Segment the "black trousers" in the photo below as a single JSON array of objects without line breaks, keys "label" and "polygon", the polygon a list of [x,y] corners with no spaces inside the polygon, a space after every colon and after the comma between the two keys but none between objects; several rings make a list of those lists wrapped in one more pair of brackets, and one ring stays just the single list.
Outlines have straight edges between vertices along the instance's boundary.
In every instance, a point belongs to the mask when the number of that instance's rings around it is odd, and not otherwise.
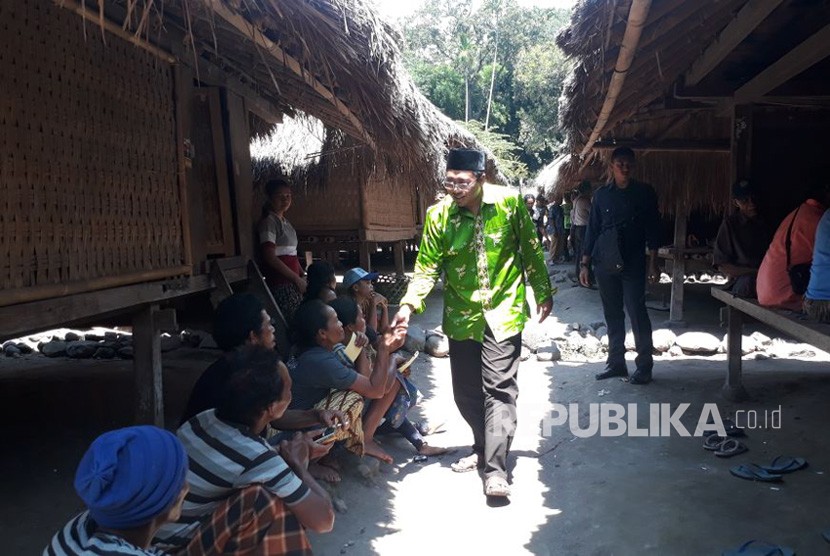
[{"label": "black trousers", "polygon": [[653,364],[653,354],[652,327],[645,303],[646,267],[644,259],[638,259],[630,263],[626,261],[624,270],[618,274],[607,274],[596,268],[595,275],[601,297],[606,324],[608,329],[609,349],[607,361],[608,366],[617,369],[625,367],[625,337],[626,333],[624,308],[629,317],[637,351],[636,365],[638,370],[651,371]]},{"label": "black trousers", "polygon": [[499,342],[495,340],[491,330],[487,326],[482,343],[472,340],[450,340],[450,359],[454,399],[461,414],[473,431],[473,451],[483,457],[485,465],[484,470],[485,476],[507,476],[506,459],[517,427],[516,400],[518,396],[517,376],[521,349],[521,333]]}]

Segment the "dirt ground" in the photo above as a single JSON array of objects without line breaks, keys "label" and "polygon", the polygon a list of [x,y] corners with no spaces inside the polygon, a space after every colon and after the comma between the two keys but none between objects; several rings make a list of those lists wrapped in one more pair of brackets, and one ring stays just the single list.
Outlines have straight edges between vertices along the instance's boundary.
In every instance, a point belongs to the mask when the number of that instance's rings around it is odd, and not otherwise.
[{"label": "dirt ground", "polygon": [[[830,357],[820,352],[813,359],[746,360],[745,382],[753,400],[735,406],[719,397],[726,367],[725,356],[656,358],[653,384],[636,387],[619,380],[596,382],[593,377],[603,363],[540,363],[531,358],[520,369],[519,427],[510,459],[513,494],[508,505],[488,505],[478,473],[456,474],[448,466],[467,451],[471,438],[452,401],[448,360],[420,356],[411,375],[427,397],[417,412],[434,423],[443,422],[445,432],[428,437],[430,444],[454,447],[457,453],[420,463],[413,461],[414,451],[401,437],[380,437],[384,447],[395,457],[394,465],[376,465],[344,456],[344,482],[331,490],[341,506],[333,533],[311,536],[316,555],[448,553],[570,555],[712,555],[751,539],[763,539],[793,547],[802,555],[830,553],[820,533],[830,528],[827,506],[830,453],[825,425],[830,417]],[[32,357],[19,360],[0,359],[0,425],[5,442],[0,463],[0,534],[5,540],[3,554],[38,554],[54,531],[82,507],[71,487],[76,464],[90,441],[102,431],[131,424],[131,362],[60,360]],[[574,404],[586,427],[590,403],[636,404],[638,427],[649,426],[649,403],[691,404],[680,422],[693,430],[705,403],[715,403],[723,417],[737,410],[751,410],[760,420],[744,440],[750,451],[725,461],[702,449],[702,439],[674,434],[667,437],[577,437],[567,425],[544,427],[555,404]],[[209,350],[180,349],[164,355],[166,420],[175,424],[193,381],[218,354]],[[574,287],[562,283],[548,327],[602,320],[597,292]],[[730,466],[750,462],[765,464],[779,454],[805,457],[811,465],[776,484],[748,482],[729,475]],[[690,288],[687,298],[689,328],[717,330],[717,306],[702,288]],[[412,319],[428,329],[440,324],[440,295],[432,295],[427,312]],[[763,417],[780,408],[779,428],[763,427]],[[660,308],[665,292],[657,290],[648,305]],[[651,312],[657,326],[668,317],[664,311]]]}]

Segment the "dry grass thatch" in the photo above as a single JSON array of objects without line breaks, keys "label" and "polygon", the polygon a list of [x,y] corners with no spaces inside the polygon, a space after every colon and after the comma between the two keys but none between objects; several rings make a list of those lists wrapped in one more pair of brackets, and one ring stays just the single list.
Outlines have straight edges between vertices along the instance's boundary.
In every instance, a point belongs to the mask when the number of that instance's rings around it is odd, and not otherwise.
[{"label": "dry grass thatch", "polygon": [[[693,2],[678,0],[654,0],[623,88],[600,138],[606,143],[619,139],[728,141],[729,136],[728,119],[715,117],[713,112],[665,110],[661,103],[669,90],[747,0],[701,0]],[[582,0],[575,7],[570,25],[557,36],[557,44],[575,63],[574,71],[567,81],[560,103],[560,122],[567,132],[566,153],[579,153],[584,148],[595,125],[613,73],[632,0]],[[654,184],[663,197],[660,207],[666,212],[673,212],[678,197],[691,203],[691,207],[717,210],[723,206],[729,172],[728,156],[721,152],[647,152],[640,157],[639,178]],[[607,153],[594,150],[588,160],[560,165],[555,182],[546,186],[558,192],[583,179],[592,179],[592,166],[603,167]]]},{"label": "dry grass thatch", "polygon": [[[418,91],[402,64],[400,33],[377,16],[371,3],[366,0],[296,0],[281,2],[270,0],[169,0],[162,4],[155,0],[127,0],[128,12],[123,25],[138,34],[154,36],[149,22],[155,17],[167,27],[178,27],[192,48],[189,53],[195,65],[209,63],[290,114],[304,112],[372,147],[377,156],[364,158],[395,172],[416,172],[439,177],[447,147],[477,145],[475,138],[443,115]],[[495,166],[490,169],[491,179],[499,179]],[[259,125],[255,132],[263,134]]]}]

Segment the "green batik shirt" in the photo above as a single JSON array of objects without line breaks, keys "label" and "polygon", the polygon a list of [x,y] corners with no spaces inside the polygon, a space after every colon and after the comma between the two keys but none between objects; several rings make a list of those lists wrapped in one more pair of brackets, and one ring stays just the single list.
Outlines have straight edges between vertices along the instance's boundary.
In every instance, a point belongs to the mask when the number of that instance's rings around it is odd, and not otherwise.
[{"label": "green batik shirt", "polygon": [[521,332],[530,314],[526,300],[525,275],[539,303],[549,300],[553,294],[536,229],[520,198],[506,187],[484,184],[482,204],[478,215],[459,207],[449,195],[428,209],[413,279],[400,303],[409,304],[419,313],[424,309],[424,300],[442,273],[444,278],[444,303],[443,330],[451,339],[483,341],[485,328],[488,324],[498,342]]}]

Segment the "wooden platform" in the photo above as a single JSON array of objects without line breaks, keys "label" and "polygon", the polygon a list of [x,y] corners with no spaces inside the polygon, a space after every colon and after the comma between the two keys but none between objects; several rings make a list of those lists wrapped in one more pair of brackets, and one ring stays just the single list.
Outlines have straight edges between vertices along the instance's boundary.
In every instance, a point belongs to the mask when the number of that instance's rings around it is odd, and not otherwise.
[{"label": "wooden platform", "polygon": [[760,306],[756,300],[735,297],[727,291],[714,287],[710,290],[712,296],[728,306],[728,327],[727,344],[728,366],[726,380],[723,389],[724,396],[733,401],[747,400],[748,395],[742,384],[742,340],[743,316],[748,315],[792,337],[824,351],[830,352],[830,324],[822,324],[809,320],[806,316],[787,311],[771,309]]}]

